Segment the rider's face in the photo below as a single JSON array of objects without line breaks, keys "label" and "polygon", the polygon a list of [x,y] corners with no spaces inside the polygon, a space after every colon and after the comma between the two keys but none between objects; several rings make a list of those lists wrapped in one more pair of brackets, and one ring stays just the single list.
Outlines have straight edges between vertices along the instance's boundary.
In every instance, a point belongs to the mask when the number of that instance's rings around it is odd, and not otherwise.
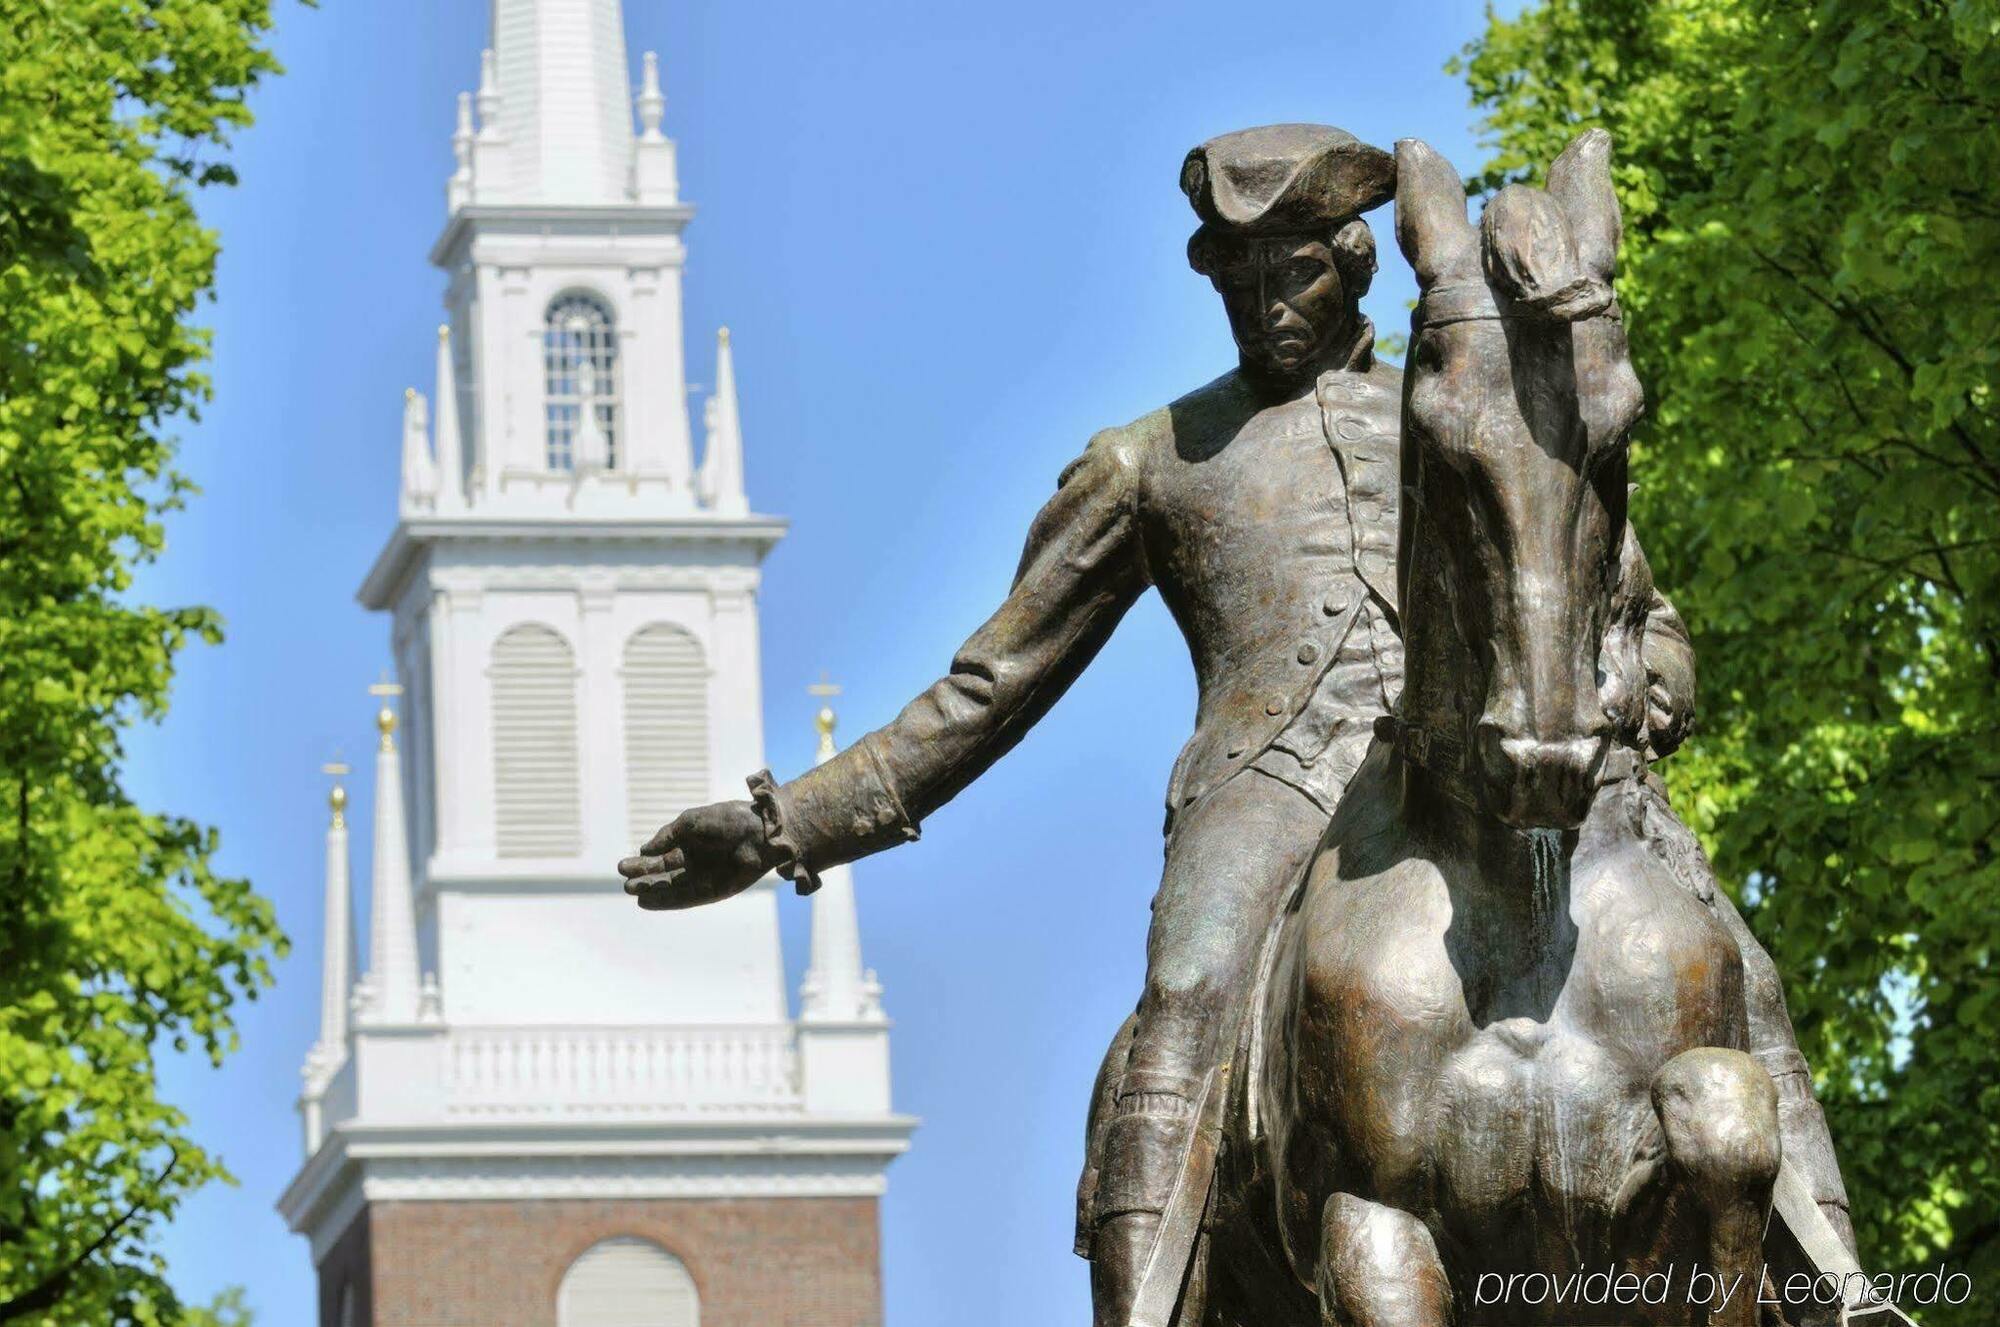
[{"label": "rider's face", "polygon": [[1316,239],[1270,238],[1245,241],[1230,247],[1210,275],[1223,298],[1244,368],[1264,376],[1288,381],[1314,368],[1323,348],[1347,328],[1348,314],[1342,281],[1328,244]]}]

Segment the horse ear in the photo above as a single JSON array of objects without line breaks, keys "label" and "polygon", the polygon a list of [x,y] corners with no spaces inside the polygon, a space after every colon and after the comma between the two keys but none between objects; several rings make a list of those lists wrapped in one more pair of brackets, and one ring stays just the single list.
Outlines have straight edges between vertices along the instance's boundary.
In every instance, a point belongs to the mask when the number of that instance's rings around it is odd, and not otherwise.
[{"label": "horse ear", "polygon": [[1547,192],[1561,204],[1575,239],[1578,259],[1586,270],[1608,283],[1614,276],[1621,233],[1621,216],[1611,177],[1612,135],[1597,127],[1575,138],[1551,165],[1547,178]]},{"label": "horse ear", "polygon": [[1417,273],[1420,288],[1428,288],[1444,273],[1454,268],[1472,251],[1478,236],[1466,216],[1466,199],[1462,180],[1449,162],[1422,140],[1404,138],[1396,143],[1397,170],[1395,216],[1399,247]]}]

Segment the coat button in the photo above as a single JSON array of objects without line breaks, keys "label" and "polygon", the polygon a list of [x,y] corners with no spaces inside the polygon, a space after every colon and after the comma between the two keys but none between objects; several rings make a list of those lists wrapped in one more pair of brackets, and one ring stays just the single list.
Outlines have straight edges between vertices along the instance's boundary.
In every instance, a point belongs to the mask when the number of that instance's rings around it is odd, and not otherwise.
[{"label": "coat button", "polygon": [[1274,717],[1282,713],[1285,707],[1283,700],[1275,698],[1267,702],[1265,709],[1266,714]]},{"label": "coat button", "polygon": [[1297,655],[1298,662],[1303,665],[1310,665],[1318,659],[1320,651],[1318,645],[1311,641],[1305,641],[1298,646]]},{"label": "coat button", "polygon": [[1323,613],[1330,617],[1339,615],[1347,606],[1347,599],[1344,593],[1337,590],[1328,594],[1324,600],[1322,606]]}]

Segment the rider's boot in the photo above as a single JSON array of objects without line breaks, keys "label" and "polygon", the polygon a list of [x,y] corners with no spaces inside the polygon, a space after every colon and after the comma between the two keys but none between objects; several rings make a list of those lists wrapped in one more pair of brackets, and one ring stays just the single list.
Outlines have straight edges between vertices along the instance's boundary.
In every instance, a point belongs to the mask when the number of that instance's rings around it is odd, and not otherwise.
[{"label": "rider's boot", "polygon": [[1091,1260],[1094,1327],[1129,1327],[1141,1281],[1172,1187],[1184,1162],[1193,1121],[1192,1103],[1179,1094],[1149,1092],[1120,1097],[1106,1135]]}]

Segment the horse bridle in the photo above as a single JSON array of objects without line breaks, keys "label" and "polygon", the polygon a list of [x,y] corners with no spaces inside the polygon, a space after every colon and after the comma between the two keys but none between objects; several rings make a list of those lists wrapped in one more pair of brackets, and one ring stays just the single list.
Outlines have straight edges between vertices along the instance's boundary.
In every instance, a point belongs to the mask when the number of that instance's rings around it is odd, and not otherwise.
[{"label": "horse bridle", "polygon": [[[1412,336],[1431,328],[1469,321],[1552,321],[1548,314],[1498,294],[1486,283],[1464,282],[1434,287],[1421,295],[1412,319]],[[1564,321],[1580,323],[1603,319],[1622,322],[1622,313],[1614,297],[1601,311],[1582,318]]]}]

